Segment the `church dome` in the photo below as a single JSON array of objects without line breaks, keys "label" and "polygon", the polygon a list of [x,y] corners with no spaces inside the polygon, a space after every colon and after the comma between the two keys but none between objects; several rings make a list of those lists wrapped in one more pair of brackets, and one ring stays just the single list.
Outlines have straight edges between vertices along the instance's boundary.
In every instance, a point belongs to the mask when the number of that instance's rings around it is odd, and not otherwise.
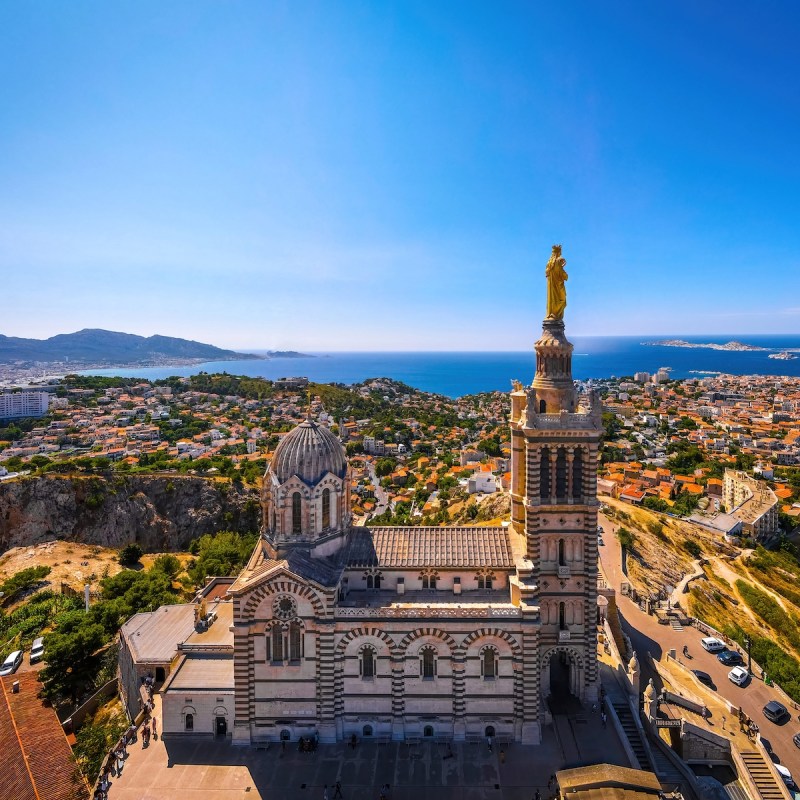
[{"label": "church dome", "polygon": [[344,478],[347,470],[346,454],[344,448],[335,435],[327,428],[307,419],[285,436],[278,445],[270,465],[270,470],[281,485],[294,475],[310,486],[315,485],[328,471],[340,478]]}]

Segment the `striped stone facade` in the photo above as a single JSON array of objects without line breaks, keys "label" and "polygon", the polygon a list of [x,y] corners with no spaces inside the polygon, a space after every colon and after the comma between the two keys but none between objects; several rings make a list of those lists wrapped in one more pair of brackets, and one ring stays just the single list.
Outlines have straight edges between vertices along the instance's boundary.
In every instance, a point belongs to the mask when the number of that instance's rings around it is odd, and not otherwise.
[{"label": "striped stone facade", "polygon": [[[265,512],[265,530],[249,564],[232,588],[235,702],[234,741],[247,744],[315,734],[324,742],[374,736],[397,739],[431,736],[461,739],[492,734],[531,744],[540,743],[543,724],[548,720],[548,696],[558,688],[586,702],[596,699],[597,504],[596,473],[601,426],[598,403],[591,397],[578,397],[571,378],[571,351],[560,321],[545,320],[543,336],[537,343],[537,375],[531,387],[512,391],[512,524],[497,528],[365,529],[322,531],[305,527],[293,538]],[[281,475],[281,486],[292,480],[310,497],[329,476]],[[265,507],[280,507],[281,497],[266,498]],[[292,450],[301,473],[304,453]]]}]

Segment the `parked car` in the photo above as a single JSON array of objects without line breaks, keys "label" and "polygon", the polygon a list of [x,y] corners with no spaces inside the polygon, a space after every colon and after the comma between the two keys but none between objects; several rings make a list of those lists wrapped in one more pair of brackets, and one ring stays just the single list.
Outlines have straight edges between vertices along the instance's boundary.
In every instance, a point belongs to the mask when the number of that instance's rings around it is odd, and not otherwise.
[{"label": "parked car", "polygon": [[800,748],[800,733],[796,733],[792,738],[792,740],[796,747]]},{"label": "parked car", "polygon": [[786,767],[781,764],[775,763],[774,766],[777,771],[783,780],[787,787],[793,790],[796,789],[796,786],[790,771]]},{"label": "parked car", "polygon": [[725,643],[719,639],[714,637],[706,637],[701,640],[702,647],[709,652],[716,653],[727,649]]},{"label": "parked car", "polygon": [[713,689],[716,688],[712,678],[707,672],[700,670],[692,670],[693,673],[700,682],[709,687]]},{"label": "parked car", "polygon": [[749,678],[749,673],[743,666],[734,666],[728,674],[729,679],[738,686],[744,686],[747,682]]},{"label": "parked car", "polygon": [[11,653],[6,659],[0,667],[0,676],[6,676],[15,673],[21,664],[23,659],[23,653],[20,649]]},{"label": "parked car", "polygon": [[721,663],[727,666],[743,665],[743,661],[742,657],[738,652],[726,649],[718,653],[717,657]]},{"label": "parked car", "polygon": [[30,663],[32,664],[38,662],[42,658],[44,651],[44,641],[43,637],[39,637],[33,641],[30,653]]},{"label": "parked car", "polygon": [[782,703],[773,700],[767,703],[763,708],[763,713],[767,719],[775,723],[780,723],[789,719],[790,718],[790,714],[788,710]]}]

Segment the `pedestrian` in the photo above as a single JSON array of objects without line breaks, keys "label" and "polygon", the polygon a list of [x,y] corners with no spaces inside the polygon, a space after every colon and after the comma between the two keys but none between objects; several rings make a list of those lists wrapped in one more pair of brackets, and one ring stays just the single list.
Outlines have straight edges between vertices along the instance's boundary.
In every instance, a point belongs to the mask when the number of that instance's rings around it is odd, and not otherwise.
[{"label": "pedestrian", "polygon": [[342,790],[340,781],[337,781],[335,785],[335,792],[334,790],[333,800],[337,800],[337,798],[343,798]]},{"label": "pedestrian", "polygon": [[499,754],[500,763],[503,764],[505,763],[505,753],[504,749],[501,748]]},{"label": "pedestrian", "polygon": [[329,800],[329,794],[327,784],[325,784],[324,787],[322,798],[322,800]]},{"label": "pedestrian", "polygon": [[601,720],[602,726],[604,729],[606,728],[607,718],[605,711],[601,711]]},{"label": "pedestrian", "polygon": [[154,716],[151,721],[152,730],[153,738],[157,740],[157,726],[156,719]]},{"label": "pedestrian", "polygon": [[350,745],[353,750],[356,748],[357,741],[357,737],[355,733],[354,732],[351,736],[350,741]]},{"label": "pedestrian", "polygon": [[537,791],[536,789],[534,800],[541,800],[541,793],[539,789],[537,787]]},{"label": "pedestrian", "polygon": [[491,735],[487,736],[487,744],[489,753],[493,753],[493,741]]}]

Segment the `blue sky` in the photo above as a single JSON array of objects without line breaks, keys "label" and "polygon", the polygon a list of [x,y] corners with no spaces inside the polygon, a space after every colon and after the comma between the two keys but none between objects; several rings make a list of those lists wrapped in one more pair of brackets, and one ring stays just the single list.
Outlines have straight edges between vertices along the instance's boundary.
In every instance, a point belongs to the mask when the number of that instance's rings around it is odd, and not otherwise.
[{"label": "blue sky", "polygon": [[41,337],[86,327],[183,336],[230,347],[365,350],[527,349],[536,337],[544,310],[544,267],[553,242],[562,242],[569,265],[567,329],[576,335],[800,332],[800,7],[796,3],[686,2],[340,2],[82,2],[7,0],[0,10],[0,334]]}]

